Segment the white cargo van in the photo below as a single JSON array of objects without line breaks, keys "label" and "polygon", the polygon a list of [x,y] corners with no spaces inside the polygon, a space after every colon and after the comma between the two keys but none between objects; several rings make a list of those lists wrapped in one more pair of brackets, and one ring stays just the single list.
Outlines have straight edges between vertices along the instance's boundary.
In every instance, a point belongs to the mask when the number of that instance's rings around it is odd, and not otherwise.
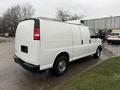
[{"label": "white cargo van", "polygon": [[90,55],[94,55],[98,59],[100,55],[102,50],[101,41],[96,35],[95,31],[86,26],[69,23],[57,21],[56,20],[41,18],[37,18],[35,19],[29,19],[21,21],[18,26],[16,31],[15,46],[15,57],[14,55],[15,62],[19,64],[26,69],[32,71],[37,71],[49,69],[52,69],[55,74],[58,75],[63,75],[66,71],[68,67],[68,63],[77,59],[85,57]]}]

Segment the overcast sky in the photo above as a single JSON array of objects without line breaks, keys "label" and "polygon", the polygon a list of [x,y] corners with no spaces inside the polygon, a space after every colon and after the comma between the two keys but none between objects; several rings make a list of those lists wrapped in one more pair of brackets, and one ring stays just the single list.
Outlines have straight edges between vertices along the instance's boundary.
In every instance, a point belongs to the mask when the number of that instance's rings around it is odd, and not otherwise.
[{"label": "overcast sky", "polygon": [[72,13],[76,13],[80,15],[84,15],[86,16],[85,19],[91,19],[104,17],[115,16],[120,16],[120,0],[0,0],[0,16],[4,15],[3,14],[7,9],[8,8],[17,4],[28,3],[30,3],[34,7],[36,11],[35,13],[35,17],[41,16],[45,17],[49,17],[54,18],[56,15],[56,9],[61,8],[62,8],[71,12]]}]

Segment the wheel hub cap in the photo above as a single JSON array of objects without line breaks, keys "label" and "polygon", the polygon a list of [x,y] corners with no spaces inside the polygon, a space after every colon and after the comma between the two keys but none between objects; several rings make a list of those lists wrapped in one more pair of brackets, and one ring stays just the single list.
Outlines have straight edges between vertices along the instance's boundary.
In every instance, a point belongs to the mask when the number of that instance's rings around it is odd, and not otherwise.
[{"label": "wheel hub cap", "polygon": [[66,70],[66,63],[63,59],[61,62],[60,61],[58,67],[59,71],[61,71],[62,72]]}]

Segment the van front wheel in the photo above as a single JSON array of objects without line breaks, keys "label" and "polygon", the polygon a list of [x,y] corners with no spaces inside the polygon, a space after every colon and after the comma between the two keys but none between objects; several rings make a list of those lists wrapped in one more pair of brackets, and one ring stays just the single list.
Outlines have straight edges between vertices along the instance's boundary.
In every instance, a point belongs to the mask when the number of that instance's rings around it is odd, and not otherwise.
[{"label": "van front wheel", "polygon": [[102,51],[100,47],[98,47],[95,54],[94,55],[95,58],[99,58],[101,54],[101,50]]},{"label": "van front wheel", "polygon": [[57,58],[54,64],[53,69],[53,73],[58,76],[60,76],[64,74],[67,70],[68,66],[68,58],[65,56],[61,56]]}]

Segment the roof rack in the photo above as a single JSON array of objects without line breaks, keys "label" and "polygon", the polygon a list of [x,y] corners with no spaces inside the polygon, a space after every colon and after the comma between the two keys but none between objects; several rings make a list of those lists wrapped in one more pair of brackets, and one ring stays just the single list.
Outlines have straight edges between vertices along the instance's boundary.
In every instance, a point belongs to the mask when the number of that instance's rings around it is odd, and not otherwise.
[{"label": "roof rack", "polygon": [[38,18],[46,20],[50,20],[62,22],[60,19],[51,18],[43,17],[38,17]]},{"label": "roof rack", "polygon": [[37,17],[44,20],[50,20],[58,22],[70,24],[77,25],[84,25],[83,21],[81,20],[76,20],[66,21],[64,22],[59,19],[52,18],[42,17]]}]

